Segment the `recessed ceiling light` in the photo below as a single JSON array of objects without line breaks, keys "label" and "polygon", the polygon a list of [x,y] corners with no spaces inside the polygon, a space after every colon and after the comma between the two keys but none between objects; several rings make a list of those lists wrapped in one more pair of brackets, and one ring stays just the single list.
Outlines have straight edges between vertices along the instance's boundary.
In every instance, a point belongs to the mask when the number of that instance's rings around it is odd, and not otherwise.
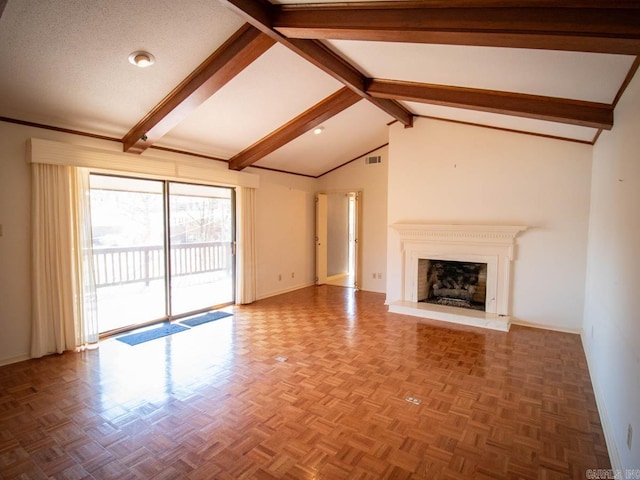
[{"label": "recessed ceiling light", "polygon": [[322,133],[324,129],[325,128],[321,126],[314,129],[313,132],[316,135],[318,135]]},{"label": "recessed ceiling light", "polygon": [[147,52],[141,51],[137,51],[130,54],[128,58],[130,63],[141,68],[145,68],[152,65],[156,61],[153,55]]}]

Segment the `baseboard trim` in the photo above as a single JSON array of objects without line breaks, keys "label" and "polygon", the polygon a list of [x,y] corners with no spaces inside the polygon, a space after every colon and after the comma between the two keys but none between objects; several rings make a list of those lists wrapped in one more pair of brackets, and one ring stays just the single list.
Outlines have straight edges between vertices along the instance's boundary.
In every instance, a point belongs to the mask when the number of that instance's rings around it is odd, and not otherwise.
[{"label": "baseboard trim", "polygon": [[591,356],[589,344],[585,341],[584,330],[580,335],[587,363],[589,374],[593,388],[597,407],[603,431],[613,472],[622,471],[622,465],[615,440],[612,427],[607,413],[605,400],[596,378],[593,375],[589,364]]},{"label": "baseboard trim", "polygon": [[345,274],[338,274],[330,276],[327,277],[327,282],[334,281],[340,279],[349,275],[348,273],[343,273]]},{"label": "baseboard trim", "polygon": [[572,334],[581,335],[582,329],[575,329],[560,327],[554,325],[548,324],[541,324],[528,322],[511,317],[511,325],[516,325],[533,328],[555,331],[563,333],[568,333]]},{"label": "baseboard trim", "polygon": [[3,366],[23,361],[28,360],[31,358],[28,354],[24,354],[22,355],[16,356],[3,359],[0,359],[0,366]]},{"label": "baseboard trim", "polygon": [[314,283],[308,283],[306,284],[298,285],[287,289],[281,290],[275,292],[271,292],[263,295],[257,296],[256,300],[261,300],[287,293],[304,288],[306,288],[315,285]]},{"label": "baseboard trim", "polygon": [[[383,290],[376,290],[364,288],[359,288],[360,291],[362,291],[379,294],[384,295],[385,295],[386,292]],[[386,302],[386,297],[384,303],[385,305],[389,305]]]}]

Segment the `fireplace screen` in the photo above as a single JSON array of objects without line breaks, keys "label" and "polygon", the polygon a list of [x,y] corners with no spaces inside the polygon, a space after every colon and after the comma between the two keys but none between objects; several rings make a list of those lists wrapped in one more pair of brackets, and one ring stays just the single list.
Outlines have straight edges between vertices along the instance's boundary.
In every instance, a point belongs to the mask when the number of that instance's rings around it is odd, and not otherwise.
[{"label": "fireplace screen", "polygon": [[487,271],[487,263],[481,263],[420,259],[418,265],[418,301],[485,311]]}]

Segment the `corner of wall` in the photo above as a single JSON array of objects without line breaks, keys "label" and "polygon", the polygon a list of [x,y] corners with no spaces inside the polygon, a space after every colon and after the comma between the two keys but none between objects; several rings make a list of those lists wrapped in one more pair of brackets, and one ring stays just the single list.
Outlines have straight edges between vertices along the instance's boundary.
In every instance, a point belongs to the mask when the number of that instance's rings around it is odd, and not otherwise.
[{"label": "corner of wall", "polygon": [[615,471],[622,471],[622,464],[613,432],[612,425],[607,412],[604,396],[598,380],[592,373],[593,369],[590,363],[592,357],[590,344],[586,339],[586,334],[583,328],[580,335],[586,359],[590,379],[592,384],[597,407],[604,436],[612,468]]},{"label": "corner of wall", "polygon": [[638,214],[640,206],[640,166],[637,155],[640,145],[637,127],[640,121],[640,77],[636,76],[629,84],[615,110],[615,124],[612,130],[603,132],[592,150],[590,200],[582,342],[599,413],[614,473],[640,467],[640,443],[636,438],[627,449],[626,440],[629,426],[640,432],[640,411],[637,406],[640,393],[640,379],[637,372],[640,361],[637,344],[640,334],[640,325],[637,321],[637,313],[640,308],[640,298],[634,294],[634,287],[640,283],[640,260],[636,253],[640,235],[640,224]]}]

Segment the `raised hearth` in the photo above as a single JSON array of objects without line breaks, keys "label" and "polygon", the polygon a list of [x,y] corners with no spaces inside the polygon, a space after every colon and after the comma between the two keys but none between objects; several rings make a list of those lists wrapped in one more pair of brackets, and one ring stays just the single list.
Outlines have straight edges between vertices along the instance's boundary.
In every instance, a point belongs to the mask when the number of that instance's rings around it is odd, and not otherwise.
[{"label": "raised hearth", "polygon": [[[518,233],[526,230],[527,226],[474,225],[407,224],[395,224],[391,227],[399,232],[403,255],[403,279],[402,298],[389,303],[389,312],[412,315],[427,318],[499,330],[508,331],[510,324],[511,263],[514,259],[515,238]],[[477,263],[486,265],[486,284],[485,311],[472,310],[460,307],[419,302],[419,264],[421,259]]]}]

